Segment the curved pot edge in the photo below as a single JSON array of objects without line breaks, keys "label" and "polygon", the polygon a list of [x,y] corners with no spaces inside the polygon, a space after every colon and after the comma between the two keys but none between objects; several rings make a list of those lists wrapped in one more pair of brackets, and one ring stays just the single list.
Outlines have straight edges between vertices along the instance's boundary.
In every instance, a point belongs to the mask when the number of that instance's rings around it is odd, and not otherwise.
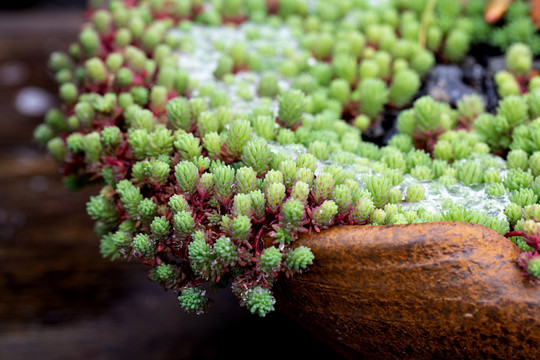
[{"label": "curved pot edge", "polygon": [[376,226],[337,226],[318,233],[301,236],[293,246],[309,246],[315,255],[315,261],[305,273],[277,282],[275,291],[279,309],[297,320],[316,335],[348,357],[368,356],[375,358],[431,358],[435,355],[440,358],[474,358],[497,357],[503,354],[514,357],[538,356],[538,350],[526,344],[540,343],[537,329],[540,325],[540,319],[536,315],[540,309],[540,288],[523,277],[515,261],[520,252],[519,248],[503,236],[485,226],[456,222],[436,222],[419,224]]}]

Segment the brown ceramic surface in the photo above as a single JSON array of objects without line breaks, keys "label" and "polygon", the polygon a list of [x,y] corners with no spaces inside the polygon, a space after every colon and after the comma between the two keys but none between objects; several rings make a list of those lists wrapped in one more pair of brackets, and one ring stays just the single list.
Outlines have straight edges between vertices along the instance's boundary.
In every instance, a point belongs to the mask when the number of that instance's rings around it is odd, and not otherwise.
[{"label": "brown ceramic surface", "polygon": [[349,358],[390,359],[540,359],[540,287],[525,280],[515,262],[520,251],[514,244],[494,231],[478,225],[448,222],[392,226],[340,226],[299,239],[294,246],[305,245],[312,249],[316,259],[308,272],[279,283],[275,290],[279,308]]}]

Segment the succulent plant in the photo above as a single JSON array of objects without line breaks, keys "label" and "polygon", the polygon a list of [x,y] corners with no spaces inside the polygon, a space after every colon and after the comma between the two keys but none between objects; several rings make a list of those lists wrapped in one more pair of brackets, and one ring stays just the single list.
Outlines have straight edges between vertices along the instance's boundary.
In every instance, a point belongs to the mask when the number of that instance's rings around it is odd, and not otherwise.
[{"label": "succulent plant", "polygon": [[518,42],[511,45],[507,50],[505,54],[505,58],[506,70],[502,70],[496,73],[494,79],[497,87],[497,91],[500,97],[504,97],[512,95],[518,95],[535,91],[540,80],[532,70],[533,55],[529,46],[523,43]]},{"label": "succulent plant", "polygon": [[[539,250],[528,218],[535,216],[540,186],[537,178],[540,174],[537,91],[503,97],[495,114],[486,113],[483,100],[477,96],[464,97],[454,110],[447,104],[423,95],[413,103],[423,77],[436,60],[459,61],[468,50],[473,27],[458,18],[469,10],[452,1],[441,1],[432,14],[421,12],[423,2],[397,2],[387,9],[374,9],[356,2],[319,2],[312,9],[303,1],[279,2],[276,9],[261,1],[223,1],[207,7],[200,1],[165,0],[132,2],[114,1],[91,10],[79,37],[67,53],[53,53],[48,63],[58,82],[61,107],[50,110],[33,134],[58,162],[67,185],[74,189],[92,181],[103,183],[102,191],[87,202],[87,213],[95,221],[104,257],[137,259],[150,268],[150,278],[176,293],[184,310],[202,314],[210,303],[209,294],[212,287],[228,285],[248,311],[263,316],[275,308],[272,288],[281,273],[288,277],[307,270],[315,261],[310,248],[290,246],[300,235],[337,225],[400,224],[443,220],[466,221],[485,225]],[[388,146],[379,147],[362,139],[362,133],[379,122],[385,108],[401,109],[397,122],[399,133],[390,139]],[[504,198],[498,216],[458,204],[448,205],[442,197],[456,187],[467,193],[481,186],[485,201],[493,205]],[[526,46],[508,49],[509,74],[522,77],[530,66]],[[194,26],[209,32],[232,31],[236,38],[230,41],[216,41],[208,48],[189,37]],[[179,52],[193,53],[198,46],[218,60],[211,66],[199,59],[197,66],[204,76],[188,68],[189,62],[178,61]],[[281,49],[277,56],[272,44],[275,27],[285,24],[294,38],[294,47]],[[519,263],[532,277],[538,277],[538,253],[523,256]],[[422,33],[421,19],[427,19],[425,47],[416,41]],[[435,203],[440,207],[427,210],[421,206]],[[213,82],[203,83],[207,75]]]}]

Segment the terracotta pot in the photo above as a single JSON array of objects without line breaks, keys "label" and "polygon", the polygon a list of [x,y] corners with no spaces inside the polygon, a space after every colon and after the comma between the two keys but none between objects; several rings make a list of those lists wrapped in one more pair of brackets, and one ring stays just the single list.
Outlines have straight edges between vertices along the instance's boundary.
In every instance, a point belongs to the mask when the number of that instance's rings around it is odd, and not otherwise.
[{"label": "terracotta pot", "polygon": [[520,251],[512,242],[492,230],[482,226],[455,222],[439,222],[422,224],[383,226],[339,226],[298,239],[294,246],[304,245],[311,248],[315,256],[315,260],[309,271],[279,281],[275,288],[278,309],[296,320],[320,339],[328,343],[347,358],[392,359],[540,359],[540,287],[525,279],[515,263]]}]

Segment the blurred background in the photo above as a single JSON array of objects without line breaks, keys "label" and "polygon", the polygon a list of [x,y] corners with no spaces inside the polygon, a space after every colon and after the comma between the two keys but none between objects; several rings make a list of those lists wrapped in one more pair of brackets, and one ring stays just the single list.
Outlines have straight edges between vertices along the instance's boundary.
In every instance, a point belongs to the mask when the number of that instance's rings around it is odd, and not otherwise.
[{"label": "blurred background", "polygon": [[82,191],[70,192],[63,185],[56,165],[41,147],[32,141],[32,133],[48,109],[57,103],[57,87],[47,70],[47,60],[51,52],[65,49],[78,35],[86,2],[82,0],[46,1],[20,0],[0,2],[0,360],[39,359],[43,360],[60,359],[102,360],[115,359],[215,359],[230,356],[236,359],[253,358],[340,358],[334,352],[285,316],[276,311],[265,318],[259,318],[238,305],[237,299],[226,290],[215,293],[213,307],[209,314],[200,316],[186,314],[179,306],[175,295],[147,279],[147,269],[139,263],[112,262],[100,256],[98,236],[93,233],[93,223],[84,210],[86,201],[99,190],[91,187]]}]

